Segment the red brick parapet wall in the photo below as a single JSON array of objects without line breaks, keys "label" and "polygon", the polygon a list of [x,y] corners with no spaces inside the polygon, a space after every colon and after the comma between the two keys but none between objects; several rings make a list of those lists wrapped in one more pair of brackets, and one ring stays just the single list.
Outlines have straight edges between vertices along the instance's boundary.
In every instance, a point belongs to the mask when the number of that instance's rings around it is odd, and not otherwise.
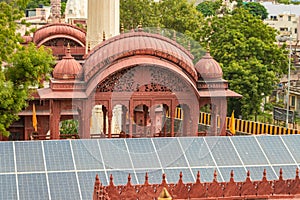
[{"label": "red brick parapet wall", "polygon": [[299,170],[297,167],[295,179],[284,180],[282,174],[282,169],[280,169],[280,175],[278,180],[268,181],[266,177],[266,169],[263,173],[263,177],[261,181],[250,181],[250,173],[248,170],[246,180],[243,182],[234,182],[234,174],[231,170],[231,177],[229,182],[217,182],[217,174],[215,170],[213,182],[207,183],[200,183],[200,173],[197,174],[197,179],[195,183],[183,183],[182,178],[182,173],[180,173],[178,182],[175,184],[167,184],[165,174],[163,174],[161,184],[149,184],[148,179],[148,174],[145,175],[145,183],[142,185],[131,185],[131,177],[129,173],[127,185],[115,186],[113,182],[113,177],[110,175],[110,182],[108,186],[103,186],[100,181],[97,174],[96,177],[94,188],[93,200],[152,200],[157,199],[165,187],[174,200],[180,200],[187,199],[194,200],[217,199],[224,200],[261,199],[300,199],[300,187]]}]

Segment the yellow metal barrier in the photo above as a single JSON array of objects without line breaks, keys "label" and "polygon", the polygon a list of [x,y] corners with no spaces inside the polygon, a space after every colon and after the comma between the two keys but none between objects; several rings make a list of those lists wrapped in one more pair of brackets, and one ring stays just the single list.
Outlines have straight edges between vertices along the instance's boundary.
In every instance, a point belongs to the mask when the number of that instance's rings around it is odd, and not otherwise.
[{"label": "yellow metal barrier", "polygon": [[[267,134],[274,135],[295,134],[299,134],[300,132],[296,129],[288,129],[284,127],[261,123],[259,122],[249,121],[238,119],[236,119],[235,122],[236,131],[239,133],[256,134]],[[205,125],[210,125],[210,121],[211,117],[210,113],[200,112],[199,119],[199,123]],[[229,128],[230,117],[226,117],[226,121],[225,121],[227,129]],[[218,115],[218,127],[220,127],[220,119]]]}]

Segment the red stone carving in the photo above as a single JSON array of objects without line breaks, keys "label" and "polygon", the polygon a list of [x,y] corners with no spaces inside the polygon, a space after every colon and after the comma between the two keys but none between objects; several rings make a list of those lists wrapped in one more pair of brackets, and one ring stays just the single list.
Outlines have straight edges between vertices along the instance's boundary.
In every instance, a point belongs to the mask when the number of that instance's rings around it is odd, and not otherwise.
[{"label": "red stone carving", "polygon": [[234,174],[233,169],[230,174],[231,178],[230,176],[230,180],[229,182],[225,184],[224,193],[223,193],[225,197],[235,196],[239,196],[239,189],[238,185],[234,180]]},{"label": "red stone carving", "polygon": [[192,198],[201,198],[206,196],[206,188],[200,181],[200,173],[198,170],[197,176],[196,183],[191,186],[190,194],[189,197]]},{"label": "red stone carving", "polygon": [[243,182],[241,186],[241,190],[240,194],[243,196],[250,195],[256,195],[256,190],[255,183],[252,182],[250,178],[250,171],[247,172],[247,177],[245,182],[244,183]]},{"label": "red stone carving", "polygon": [[209,183],[207,187],[208,187],[207,192],[207,197],[222,197],[223,195],[223,191],[222,184],[220,184],[217,180],[217,172],[215,169],[214,174],[214,178],[212,183]]}]

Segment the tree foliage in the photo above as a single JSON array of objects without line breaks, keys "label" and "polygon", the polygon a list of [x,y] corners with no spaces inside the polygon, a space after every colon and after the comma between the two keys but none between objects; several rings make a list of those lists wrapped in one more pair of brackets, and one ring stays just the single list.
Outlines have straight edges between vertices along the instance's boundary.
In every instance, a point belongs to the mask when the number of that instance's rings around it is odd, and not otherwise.
[{"label": "tree foliage", "polygon": [[2,69],[0,72],[0,133],[5,135],[9,134],[6,129],[10,126],[12,122],[18,118],[18,113],[26,107],[27,101],[30,96],[31,92],[30,86],[35,85],[39,82],[39,78],[46,78],[50,71],[54,60],[50,51],[45,49],[42,47],[38,49],[32,44],[25,46],[21,46],[20,43],[22,40],[21,36],[16,32],[17,28],[16,20],[20,19],[22,17],[24,5],[19,4],[22,0],[17,1],[13,1],[9,3],[4,2],[0,2],[0,62]]},{"label": "tree foliage", "polygon": [[202,32],[201,38],[203,44],[207,44],[209,41],[212,56],[222,65],[224,76],[229,82],[230,88],[243,95],[243,99],[238,99],[230,100],[229,105],[229,114],[233,109],[237,115],[241,115],[245,118],[251,115],[257,115],[260,109],[262,99],[266,96],[270,95],[282,75],[287,72],[288,66],[288,56],[285,47],[278,47],[275,40],[276,30],[264,24],[262,20],[255,17],[246,10],[242,8],[236,8],[232,14],[228,14],[222,17],[214,17],[211,19],[207,19],[206,25]]},{"label": "tree foliage", "polygon": [[156,27],[172,29],[178,32],[191,36],[195,39],[199,38],[198,32],[201,26],[201,22],[203,21],[203,17],[201,13],[197,11],[194,5],[186,0],[167,0],[156,2],[153,0],[120,0],[120,13],[121,23],[124,25],[125,29],[129,29],[137,27],[140,23],[145,27]]},{"label": "tree foliage", "polygon": [[216,0],[218,1],[204,1],[200,3],[196,6],[196,9],[202,13],[205,17],[215,16],[220,8],[222,4],[222,1],[220,0]]},{"label": "tree foliage", "polygon": [[258,17],[263,20],[267,18],[268,17],[268,13],[266,8],[261,4],[257,2],[248,2],[243,4],[243,8],[247,10],[253,15]]}]

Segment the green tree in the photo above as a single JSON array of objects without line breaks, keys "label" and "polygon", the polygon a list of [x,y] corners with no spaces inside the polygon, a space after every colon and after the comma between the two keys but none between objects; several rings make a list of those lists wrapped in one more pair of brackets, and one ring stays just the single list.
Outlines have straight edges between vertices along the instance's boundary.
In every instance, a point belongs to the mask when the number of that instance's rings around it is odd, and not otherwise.
[{"label": "green tree", "polygon": [[[32,44],[25,47],[20,45],[22,39],[20,35],[16,32],[17,28],[16,20],[20,19],[23,15],[23,6],[20,4],[16,4],[18,1],[13,1],[9,3],[4,2],[0,2],[0,62],[2,69],[0,72],[0,134],[8,135],[7,129],[11,124],[15,120],[18,118],[18,113],[26,107],[28,98],[29,100],[31,93],[30,86],[35,85],[39,83],[39,78],[46,78],[51,71],[51,67],[54,61],[51,52],[50,52],[42,47],[38,49]],[[20,8],[16,5],[21,5]]]},{"label": "green tree", "polygon": [[263,20],[267,18],[268,17],[268,13],[266,8],[261,4],[257,2],[246,2],[248,3],[244,3],[243,6],[246,10],[248,10],[251,14],[260,18]]},{"label": "green tree", "polygon": [[204,1],[200,3],[196,6],[196,9],[202,13],[205,17],[214,16],[216,15],[222,4],[222,1],[220,0],[216,0],[218,1]]},{"label": "green tree", "polygon": [[209,41],[212,56],[222,65],[224,76],[229,82],[230,88],[243,95],[243,99],[231,99],[229,102],[229,114],[233,109],[237,115],[242,115],[245,119],[251,115],[255,115],[259,114],[261,103],[265,96],[269,96],[278,82],[280,77],[287,72],[288,66],[288,56],[284,46],[279,48],[275,39],[276,33],[275,29],[265,25],[261,19],[255,17],[246,10],[242,8],[237,8],[230,14],[226,14],[223,18],[215,17],[207,20],[205,27],[202,29],[201,38],[202,43],[206,45]]},{"label": "green tree", "polygon": [[136,27],[140,23],[145,27],[159,27],[163,28],[172,29],[178,32],[189,35],[195,39],[199,39],[199,32],[203,18],[202,14],[196,10],[196,7],[191,3],[186,0],[167,0],[156,2],[153,0],[120,0],[120,13],[121,23],[124,25],[125,29],[131,29],[132,27]]}]

